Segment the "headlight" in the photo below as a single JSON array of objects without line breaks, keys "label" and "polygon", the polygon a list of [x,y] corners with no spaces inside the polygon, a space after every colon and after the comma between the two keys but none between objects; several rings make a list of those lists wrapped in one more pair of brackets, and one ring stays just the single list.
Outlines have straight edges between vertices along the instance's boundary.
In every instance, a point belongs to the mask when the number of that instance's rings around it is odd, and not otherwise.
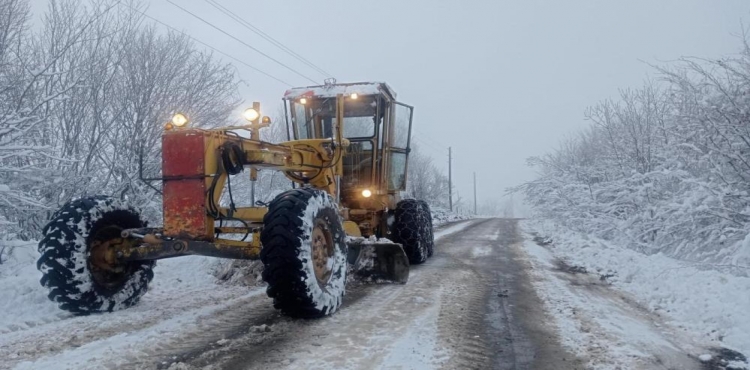
[{"label": "headlight", "polygon": [[354,100],[358,99],[358,94],[356,93],[352,93],[350,96],[350,98]]},{"label": "headlight", "polygon": [[258,111],[253,108],[247,108],[243,113],[243,117],[248,121],[255,121],[260,115]]},{"label": "headlight", "polygon": [[299,103],[303,105],[305,105],[307,103],[307,99],[305,98],[301,98],[300,100],[299,98]]},{"label": "headlight", "polygon": [[187,124],[188,120],[186,116],[180,113],[176,113],[172,118],[171,122],[174,126],[179,127],[185,126]]},{"label": "headlight", "polygon": [[372,194],[372,192],[368,189],[366,189],[362,191],[362,196],[366,198],[369,198]]}]

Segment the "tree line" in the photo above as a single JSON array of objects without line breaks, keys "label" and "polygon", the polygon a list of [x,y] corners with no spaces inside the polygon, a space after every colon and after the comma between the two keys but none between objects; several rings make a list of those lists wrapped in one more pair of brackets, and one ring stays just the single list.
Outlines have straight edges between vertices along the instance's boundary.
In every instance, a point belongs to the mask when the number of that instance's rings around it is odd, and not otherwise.
[{"label": "tree line", "polygon": [[59,205],[74,197],[98,194],[107,194],[127,199],[153,215],[159,211],[153,192],[138,180],[138,155],[144,152],[149,164],[157,163],[161,129],[175,111],[187,107],[195,122],[224,122],[240,102],[237,86],[239,80],[233,67],[196,48],[186,35],[157,31],[153,25],[145,23],[136,3],[96,0],[85,3],[70,0],[50,1],[38,27],[32,27],[29,0],[3,0],[0,4],[0,226],[0,240],[33,239]]},{"label": "tree line", "polygon": [[600,101],[586,110],[585,117],[590,123],[587,128],[562,141],[558,147],[543,155],[530,158],[527,163],[539,171],[540,177],[513,190],[522,191],[538,217],[609,240],[615,241],[644,253],[662,253],[688,261],[710,262],[735,267],[735,271],[743,271],[750,263],[750,240],[746,241],[750,224],[750,47],[744,37],[740,52],[734,55],[717,59],[690,57],[665,65],[654,66],[657,78],[645,82],[642,87],[621,89],[617,98]]}]

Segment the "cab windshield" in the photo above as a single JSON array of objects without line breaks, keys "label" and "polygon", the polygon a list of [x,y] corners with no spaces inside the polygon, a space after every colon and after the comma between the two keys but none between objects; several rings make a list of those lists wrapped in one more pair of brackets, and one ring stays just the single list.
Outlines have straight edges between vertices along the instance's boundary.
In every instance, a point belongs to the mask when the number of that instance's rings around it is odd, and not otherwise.
[{"label": "cab windshield", "polygon": [[[291,120],[295,135],[297,139],[317,139],[334,137],[333,129],[336,117],[336,98],[307,98],[290,102],[291,108]],[[355,138],[373,138],[376,131],[376,123],[379,123],[378,114],[377,96],[363,96],[356,99],[346,98],[343,121],[343,137],[350,139]]]},{"label": "cab windshield", "polygon": [[[379,107],[377,94],[370,96],[360,96],[355,99],[345,96],[342,130],[342,136],[350,141],[342,160],[343,172],[341,188],[344,193],[353,193],[372,186],[374,182],[375,170],[375,161],[376,135],[383,121],[384,113]],[[305,98],[290,102],[291,112],[291,121],[296,139],[327,139],[335,136],[333,129],[336,118],[336,98]]]}]

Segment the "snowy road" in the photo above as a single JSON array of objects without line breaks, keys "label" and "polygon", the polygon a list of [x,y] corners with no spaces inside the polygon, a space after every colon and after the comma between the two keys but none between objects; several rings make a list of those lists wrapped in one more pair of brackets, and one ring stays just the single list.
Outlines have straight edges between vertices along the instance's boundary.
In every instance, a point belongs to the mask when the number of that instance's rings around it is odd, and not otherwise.
[{"label": "snowy road", "polygon": [[413,267],[408,285],[366,285],[350,288],[344,308],[334,316],[324,320],[302,321],[269,318],[273,331],[259,335],[255,332],[241,333],[221,347],[208,348],[185,360],[188,365],[200,368],[208,366],[232,369],[320,369],[341,368],[364,369],[425,369],[436,368],[459,369],[549,369],[574,368],[568,362],[574,358],[561,349],[545,322],[541,304],[524,274],[524,265],[517,260],[512,247],[520,242],[515,220],[478,220],[461,226],[466,228],[439,239],[435,256],[422,265]]},{"label": "snowy road", "polygon": [[349,285],[344,307],[332,317],[316,320],[295,320],[279,315],[262,289],[214,284],[211,274],[200,273],[211,260],[193,258],[188,266],[178,259],[159,263],[154,286],[139,305],[125,311],[86,317],[72,317],[41,301],[29,307],[32,312],[12,312],[19,318],[0,322],[0,368],[37,369],[130,369],[334,369],[494,369],[699,369],[700,347],[682,344],[668,327],[641,309],[629,305],[625,297],[560,269],[543,248],[524,240],[516,219],[483,219],[456,224],[437,232],[436,254],[423,265],[413,267],[408,285]]}]

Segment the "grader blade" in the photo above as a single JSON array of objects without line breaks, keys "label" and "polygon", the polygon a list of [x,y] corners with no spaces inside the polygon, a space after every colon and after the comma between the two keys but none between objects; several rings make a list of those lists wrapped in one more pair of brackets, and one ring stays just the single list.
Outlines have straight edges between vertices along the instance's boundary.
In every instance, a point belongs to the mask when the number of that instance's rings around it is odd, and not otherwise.
[{"label": "grader blade", "polygon": [[347,242],[349,248],[348,257],[349,262],[354,266],[354,271],[357,277],[363,280],[375,282],[391,282],[404,284],[408,281],[409,273],[409,263],[408,258],[402,246],[399,244],[388,241],[377,241],[369,239],[359,238],[351,238]]}]

